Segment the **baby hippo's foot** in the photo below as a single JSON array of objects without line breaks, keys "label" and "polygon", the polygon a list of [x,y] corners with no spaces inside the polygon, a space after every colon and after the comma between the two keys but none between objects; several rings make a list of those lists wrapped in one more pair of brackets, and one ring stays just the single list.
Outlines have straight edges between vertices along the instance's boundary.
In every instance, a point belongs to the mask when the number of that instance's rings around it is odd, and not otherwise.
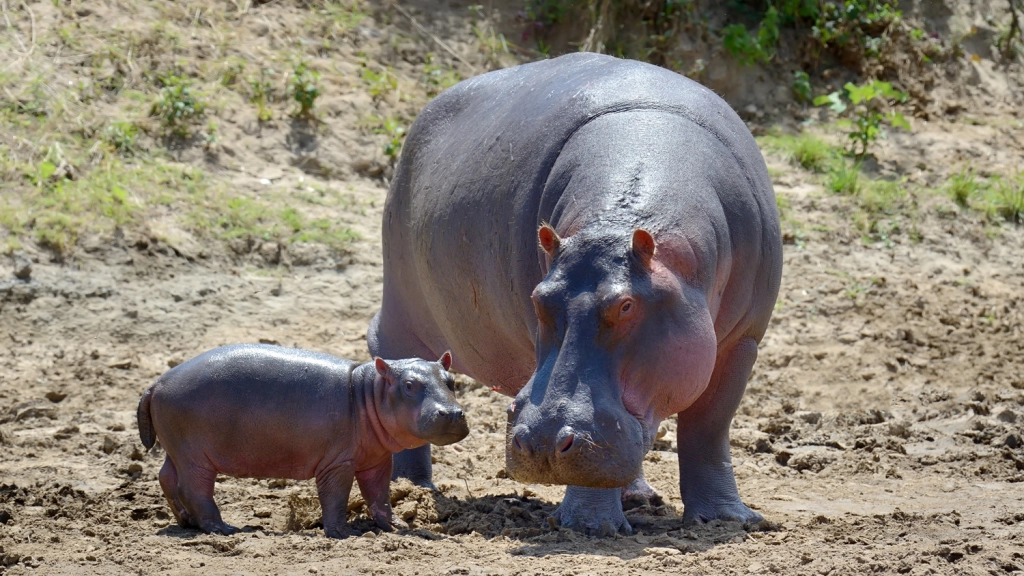
[{"label": "baby hippo's foot", "polygon": [[194,523],[188,513],[182,508],[180,509],[172,509],[177,522],[178,526],[184,529],[193,529],[200,527]]},{"label": "baby hippo's foot", "polygon": [[645,506],[660,506],[664,504],[664,500],[645,479],[641,475],[629,485],[622,489],[622,506],[623,510],[629,510]]},{"label": "baby hippo's foot", "polygon": [[356,534],[355,533],[354,529],[346,523],[338,525],[324,527],[325,534],[328,538],[341,539],[345,539]]},{"label": "baby hippo's foot", "polygon": [[236,533],[240,530],[219,520],[216,521],[209,521],[201,523],[199,527],[203,532],[210,534],[232,535]]},{"label": "baby hippo's foot", "polygon": [[628,535],[632,535],[632,529],[624,515],[622,509],[620,488],[609,489],[589,488],[574,486],[568,486],[562,502],[553,514],[553,520],[563,527],[594,536],[608,537],[620,532]]}]

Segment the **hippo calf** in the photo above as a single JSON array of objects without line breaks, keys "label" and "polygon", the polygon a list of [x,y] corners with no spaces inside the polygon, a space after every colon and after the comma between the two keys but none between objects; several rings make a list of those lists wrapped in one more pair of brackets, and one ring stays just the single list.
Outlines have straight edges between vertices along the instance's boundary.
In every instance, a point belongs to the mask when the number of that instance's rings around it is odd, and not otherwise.
[{"label": "hippo calf", "polygon": [[[489,73],[461,82],[429,103],[409,131],[386,203],[383,218],[383,300],[366,336],[372,354],[405,357],[454,351],[456,369],[516,399],[507,411],[506,470],[519,481],[569,485],[555,518],[565,526],[598,533],[630,529],[622,511],[622,499],[656,497],[642,475],[642,463],[662,419],[677,414],[680,485],[686,522],[720,519],[755,521],[761,517],[740,500],[730,463],[729,429],[775,305],[782,272],[782,245],[774,192],[762,155],[746,126],[726,103],[707,88],[662,67],[595,54],[578,53]],[[429,447],[396,455],[396,473],[430,485]]]},{"label": "hippo calf", "polygon": [[144,392],[138,408],[138,425],[143,445],[149,450],[158,438],[167,454],[158,479],[179,526],[198,528],[207,533],[232,534],[236,529],[224,523],[212,495],[217,474],[240,477],[306,479],[315,478],[326,536],[340,539],[348,535],[347,506],[353,478],[357,481],[374,521],[384,531],[404,524],[392,516],[389,495],[393,453],[434,443],[442,446],[459,441],[469,434],[466,419],[454,396],[454,377],[448,372],[453,357],[446,351],[436,363],[417,359],[383,360],[362,364],[320,353],[269,345],[241,344],[218,347],[170,369]]}]

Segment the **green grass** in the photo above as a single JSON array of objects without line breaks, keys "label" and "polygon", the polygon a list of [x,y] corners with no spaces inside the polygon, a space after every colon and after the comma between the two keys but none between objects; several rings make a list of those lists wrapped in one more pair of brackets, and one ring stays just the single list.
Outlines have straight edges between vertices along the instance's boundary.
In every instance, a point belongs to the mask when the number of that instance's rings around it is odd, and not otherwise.
[{"label": "green grass", "polygon": [[869,213],[892,213],[901,202],[908,196],[902,181],[878,180],[867,180],[859,185],[858,205]]},{"label": "green grass", "polygon": [[757,138],[758,143],[767,150],[778,153],[797,165],[807,170],[817,173],[826,173],[840,155],[840,150],[813,134],[805,133],[794,135],[777,132]]},{"label": "green grass", "polygon": [[316,207],[331,204],[348,207],[347,200],[335,194],[321,196],[319,202],[303,201],[304,193],[292,190],[279,190],[261,193],[254,196],[240,195],[222,188],[208,190],[203,195],[192,197],[187,220],[190,229],[200,235],[227,240],[238,238],[257,238],[265,241],[270,240],[286,243],[297,242],[318,242],[337,249],[342,249],[353,240],[359,239],[359,235],[347,227],[329,218],[310,218],[303,206],[296,205],[296,200]]},{"label": "green grass", "polygon": [[844,160],[840,160],[832,165],[825,177],[825,185],[826,189],[835,194],[853,196],[857,195],[860,191],[861,187],[861,179],[860,164],[851,162]]},{"label": "green grass", "polygon": [[964,169],[952,175],[946,183],[944,187],[946,191],[957,205],[966,208],[970,206],[971,199],[975,197],[986,187],[985,183],[979,182],[973,170],[969,168]]},{"label": "green grass", "polygon": [[998,179],[990,189],[987,196],[987,205],[989,213],[997,215],[1010,222],[1017,224],[1024,224],[1024,171],[1012,177]]},{"label": "green grass", "polygon": [[152,161],[130,164],[114,155],[105,158],[95,167],[72,180],[62,175],[58,165],[48,160],[22,167],[23,177],[22,185],[6,192],[8,202],[0,206],[0,225],[15,237],[30,237],[40,244],[62,254],[69,253],[81,235],[89,233],[110,233],[117,227],[138,223],[151,197],[158,197],[157,191],[172,188],[186,194],[201,192],[205,188],[200,171]]}]

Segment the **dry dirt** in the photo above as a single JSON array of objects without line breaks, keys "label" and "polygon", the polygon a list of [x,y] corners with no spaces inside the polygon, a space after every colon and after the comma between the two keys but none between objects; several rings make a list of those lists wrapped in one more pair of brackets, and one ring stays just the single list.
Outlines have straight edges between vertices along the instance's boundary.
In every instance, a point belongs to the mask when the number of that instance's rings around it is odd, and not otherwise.
[{"label": "dry dirt", "polygon": [[[285,192],[323,181],[345,191],[346,203],[323,208],[362,235],[343,257],[316,245],[253,243],[240,247],[131,229],[84,239],[72,257],[56,260],[44,249],[26,245],[26,258],[0,261],[0,574],[569,574],[698,573],[721,574],[1005,574],[1024,569],[1024,229],[961,208],[933,190],[953,171],[969,163],[982,173],[1006,174],[1024,159],[1024,128],[1018,115],[973,110],[970,115],[916,123],[914,131],[879,144],[876,171],[904,175],[915,184],[907,209],[883,216],[866,234],[862,214],[851,200],[827,194],[813,176],[769,155],[779,197],[784,199],[785,269],[777,310],[733,428],[733,463],[743,499],[768,519],[756,527],[723,522],[683,527],[673,422],[645,460],[645,474],[666,503],[627,511],[636,535],[599,539],[549,527],[547,520],[564,489],[518,483],[504,474],[504,412],[508,399],[468,380],[460,380],[459,395],[471,419],[471,435],[460,444],[435,449],[436,494],[401,483],[392,485],[392,504],[412,529],[391,535],[373,530],[354,494],[351,519],[362,536],[336,542],[322,535],[312,482],[221,479],[216,495],[226,521],[244,529],[231,537],[203,535],[172,524],[156,479],[163,454],[142,452],[134,413],[141,391],[172,364],[220,344],[263,340],[367,360],[365,329],[380,300],[379,218],[386,190],[381,156],[352,160],[360,146],[379,151],[377,140],[336,130],[317,142],[324,166],[343,166],[336,173],[310,171],[286,139],[287,127],[270,128],[261,145],[243,142],[245,121],[237,122],[238,167],[226,161],[218,173],[243,190],[259,190],[258,169],[242,170],[244,162],[275,171],[272,186]],[[253,12],[262,21],[295,9],[271,6]],[[459,34],[444,36],[467,55]],[[397,101],[373,106],[411,107],[416,103]],[[489,61],[477,54],[472,61],[484,69]]]}]

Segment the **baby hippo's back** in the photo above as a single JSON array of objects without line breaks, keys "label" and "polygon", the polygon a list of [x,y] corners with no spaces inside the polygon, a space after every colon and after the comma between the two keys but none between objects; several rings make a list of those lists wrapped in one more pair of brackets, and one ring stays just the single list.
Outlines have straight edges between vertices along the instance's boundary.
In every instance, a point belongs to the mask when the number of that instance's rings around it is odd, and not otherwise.
[{"label": "baby hippo's back", "polygon": [[237,344],[213,349],[181,364],[164,374],[152,388],[150,415],[153,431],[170,457],[180,469],[190,464],[231,476],[307,479],[315,476],[318,468],[355,449],[352,425],[360,403],[352,392],[351,376],[358,363],[315,352],[260,344]]}]

